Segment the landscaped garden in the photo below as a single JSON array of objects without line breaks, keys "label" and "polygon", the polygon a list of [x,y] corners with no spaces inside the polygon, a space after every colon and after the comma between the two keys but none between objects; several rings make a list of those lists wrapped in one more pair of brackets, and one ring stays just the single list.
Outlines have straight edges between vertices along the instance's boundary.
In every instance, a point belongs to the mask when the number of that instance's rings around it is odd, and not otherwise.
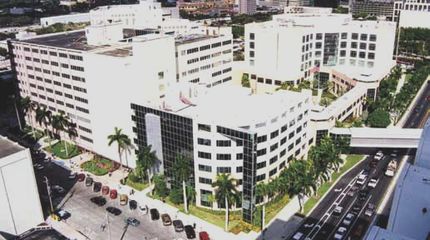
[{"label": "landscaped garden", "polygon": [[[67,142],[65,141],[59,141],[50,147],[49,146],[45,148],[45,150],[53,154],[57,157],[61,159],[69,159],[76,156],[80,154],[79,148],[75,145]],[[66,149],[67,147],[67,151]]]},{"label": "landscaped garden", "polygon": [[81,164],[81,168],[98,176],[106,175],[108,173],[117,169],[114,163],[111,161],[107,159],[97,156],[95,156],[92,160],[85,162]]}]

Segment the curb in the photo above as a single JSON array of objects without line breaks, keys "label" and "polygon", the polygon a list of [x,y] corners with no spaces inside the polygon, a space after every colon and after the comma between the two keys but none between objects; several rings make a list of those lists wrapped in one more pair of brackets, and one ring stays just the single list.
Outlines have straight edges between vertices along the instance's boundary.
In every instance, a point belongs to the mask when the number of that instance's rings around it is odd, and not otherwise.
[{"label": "curb", "polygon": [[360,163],[365,159],[369,156],[368,155],[364,155],[362,159],[358,161],[358,162],[349,169],[339,176],[337,179],[331,186],[318,201],[314,206],[305,216],[306,217],[308,217],[326,196],[338,182],[341,178],[348,173],[353,169]]}]

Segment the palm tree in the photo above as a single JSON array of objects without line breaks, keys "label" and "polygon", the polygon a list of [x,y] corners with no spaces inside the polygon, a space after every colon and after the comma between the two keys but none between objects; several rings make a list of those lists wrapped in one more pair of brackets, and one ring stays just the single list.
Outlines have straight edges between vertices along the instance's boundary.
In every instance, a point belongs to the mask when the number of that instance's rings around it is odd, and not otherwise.
[{"label": "palm tree", "polygon": [[[55,115],[52,118],[52,126],[55,131],[55,135],[57,135],[60,142],[61,145],[61,133],[68,130],[68,125],[70,124],[67,116],[66,116],[62,113]],[[67,143],[64,141],[65,150],[66,152],[66,156],[69,156]]]},{"label": "palm tree", "polygon": [[25,116],[26,115],[27,115],[31,126],[33,138],[36,139],[36,136],[33,124],[32,123],[32,113],[34,104],[32,102],[29,96],[20,99],[20,104],[19,104]]},{"label": "palm tree", "polygon": [[151,184],[151,180],[150,174],[154,165],[155,165],[158,160],[156,155],[155,151],[151,151],[151,145],[147,146],[144,146],[142,149],[138,151],[137,156],[137,165],[142,168],[143,171],[147,171],[147,173],[148,183]]},{"label": "palm tree", "polygon": [[216,198],[218,202],[220,202],[224,201],[225,203],[226,214],[225,215],[225,231],[228,231],[228,220],[230,204],[234,203],[238,200],[239,196],[238,190],[236,189],[237,183],[235,179],[231,178],[229,174],[218,174],[217,177],[216,181],[212,183],[212,187],[216,188],[215,189],[215,198]]},{"label": "palm tree", "polygon": [[174,174],[177,179],[182,182],[183,191],[184,207],[185,212],[188,213],[188,208],[186,186],[186,182],[189,178],[190,172],[190,167],[189,167],[191,160],[187,159],[189,158],[183,154],[177,154],[173,167]]},{"label": "palm tree", "polygon": [[108,136],[108,146],[112,146],[111,145],[116,142],[117,144],[117,149],[121,166],[123,165],[122,160],[122,152],[131,145],[131,141],[129,137],[125,134],[122,133],[122,129],[115,127],[114,129],[114,133]]},{"label": "palm tree", "polygon": [[257,197],[262,197],[263,199],[263,204],[267,202],[267,201],[266,197],[267,199],[268,191],[267,184],[263,183],[265,182],[261,182],[256,185],[256,187],[255,192]]},{"label": "palm tree", "polygon": [[72,140],[75,144],[76,146],[75,140],[78,135],[78,133],[76,129],[76,123],[70,122],[69,123],[67,127],[67,130],[66,131],[68,136],[70,140]]},{"label": "palm tree", "polygon": [[52,143],[51,145],[52,139],[52,137],[48,127],[50,125],[52,118],[52,113],[44,107],[42,108],[38,107],[36,110],[36,115],[35,117],[38,124],[45,127],[45,132],[49,138],[49,146],[51,150],[52,148]]}]

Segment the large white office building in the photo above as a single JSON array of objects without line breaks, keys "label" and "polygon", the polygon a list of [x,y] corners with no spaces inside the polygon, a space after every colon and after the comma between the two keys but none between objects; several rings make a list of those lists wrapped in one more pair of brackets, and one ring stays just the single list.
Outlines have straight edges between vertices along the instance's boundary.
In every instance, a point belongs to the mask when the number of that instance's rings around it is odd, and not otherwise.
[{"label": "large white office building", "polygon": [[351,15],[343,14],[331,14],[322,9],[321,13],[315,12],[274,15],[272,21],[247,24],[245,28],[245,63],[252,81],[256,81],[260,90],[269,89],[273,90],[284,82],[296,84],[304,80],[313,80],[315,72],[329,72],[334,66],[349,66],[364,69],[368,72],[374,69],[388,69],[392,67],[396,23],[379,21],[354,21]]},{"label": "large white office building", "polygon": [[[430,14],[430,1],[428,0],[396,0],[395,2],[394,0],[393,17],[393,21],[397,21],[399,17],[402,18],[400,15],[402,11],[410,12],[411,14],[416,13],[420,14],[421,16],[420,12],[424,12],[425,13]],[[418,22],[417,23],[418,25],[421,21],[421,19],[414,19]],[[408,15],[409,17],[413,17],[413,15]],[[406,18],[406,15],[402,17]]]},{"label": "large white office building", "polygon": [[30,151],[11,141],[4,137],[0,136],[0,231],[14,235],[18,235],[36,226],[44,221],[42,209],[40,202]]},{"label": "large white office building", "polygon": [[162,106],[149,104],[143,105],[136,103],[132,103],[134,127],[136,136],[135,143],[139,146],[151,145],[163,160],[162,167],[169,178],[174,178],[171,169],[178,153],[184,154],[193,160],[194,173],[191,177],[195,184],[196,196],[196,202],[198,206],[220,208],[225,207],[209,201],[209,196],[215,193],[211,184],[216,178],[217,174],[227,173],[239,181],[238,189],[242,195],[242,203],[237,203],[236,207],[243,209],[243,218],[251,222],[256,203],[255,192],[255,185],[262,181],[267,182],[277,177],[293,158],[300,158],[306,155],[313,136],[308,126],[311,102],[311,91],[295,92],[281,91],[271,94],[255,94],[253,89],[234,86],[224,85],[213,89],[198,89],[191,87],[191,92],[186,88],[166,97],[165,101]]}]

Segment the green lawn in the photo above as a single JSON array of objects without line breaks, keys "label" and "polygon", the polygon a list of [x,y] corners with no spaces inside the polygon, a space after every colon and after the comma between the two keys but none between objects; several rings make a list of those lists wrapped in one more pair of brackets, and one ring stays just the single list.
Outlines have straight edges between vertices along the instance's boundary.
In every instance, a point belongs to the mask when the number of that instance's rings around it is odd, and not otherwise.
[{"label": "green lawn", "polygon": [[81,168],[98,176],[106,175],[109,171],[111,169],[113,169],[113,165],[112,161],[102,158],[95,158],[91,160],[83,163],[82,165],[81,163]]},{"label": "green lawn", "polygon": [[331,181],[322,184],[318,190],[316,196],[311,197],[304,205],[304,213],[305,215],[309,214],[309,211],[317,204],[320,199],[331,186],[339,177],[341,175],[349,169],[356,165],[363,157],[363,155],[359,155],[353,154],[347,156],[345,164],[341,167],[340,171],[332,174],[332,178]]},{"label": "green lawn", "polygon": [[[34,129],[35,140],[38,140],[44,136],[44,135],[43,131],[36,129]],[[33,137],[33,131],[31,127],[27,125],[28,126],[25,126],[23,130],[26,135]]]},{"label": "green lawn", "polygon": [[143,182],[134,182],[127,178],[126,182],[126,186],[127,185],[135,189],[136,190],[141,191],[149,186],[150,185],[146,182],[142,183]]},{"label": "green lawn", "polygon": [[[53,145],[51,150],[49,146],[44,149],[52,153],[56,156],[62,159],[69,159],[75,156],[79,155],[79,150],[77,146],[70,143],[68,143],[64,141],[60,141]],[[66,153],[66,151],[65,147],[67,143],[68,156]]]}]

